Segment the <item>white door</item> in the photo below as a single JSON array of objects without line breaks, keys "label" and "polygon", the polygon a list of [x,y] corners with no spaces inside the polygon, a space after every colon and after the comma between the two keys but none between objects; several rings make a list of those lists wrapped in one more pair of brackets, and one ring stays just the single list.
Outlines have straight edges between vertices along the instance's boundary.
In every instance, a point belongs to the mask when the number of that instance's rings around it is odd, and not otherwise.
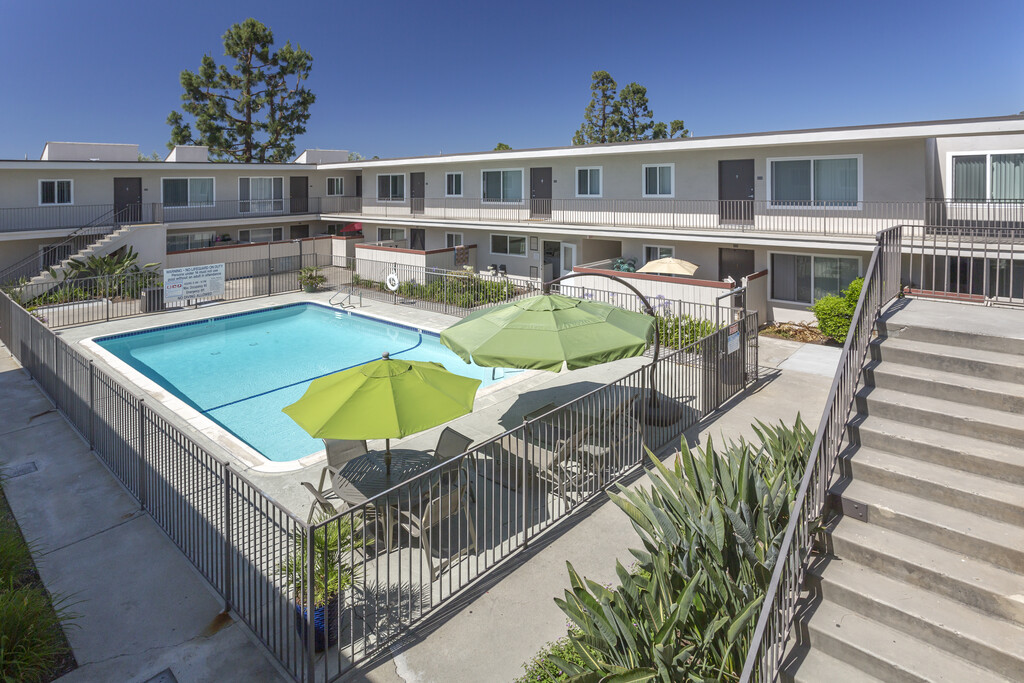
[{"label": "white door", "polygon": [[574,266],[577,262],[576,257],[576,246],[575,244],[563,242],[561,245],[562,264],[561,275],[563,276],[572,272]]}]

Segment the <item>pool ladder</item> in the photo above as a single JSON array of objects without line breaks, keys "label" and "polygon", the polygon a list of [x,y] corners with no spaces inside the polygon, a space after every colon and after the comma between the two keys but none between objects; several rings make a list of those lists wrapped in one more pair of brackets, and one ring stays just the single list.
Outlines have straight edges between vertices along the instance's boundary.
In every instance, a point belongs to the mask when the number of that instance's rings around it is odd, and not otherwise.
[{"label": "pool ladder", "polygon": [[[352,303],[352,298],[356,293],[354,288],[352,286],[347,293],[339,291],[332,295],[328,303],[332,306],[338,306],[344,309],[351,308],[356,308],[356,305]],[[361,290],[358,295],[358,306],[361,307],[363,306]]]}]

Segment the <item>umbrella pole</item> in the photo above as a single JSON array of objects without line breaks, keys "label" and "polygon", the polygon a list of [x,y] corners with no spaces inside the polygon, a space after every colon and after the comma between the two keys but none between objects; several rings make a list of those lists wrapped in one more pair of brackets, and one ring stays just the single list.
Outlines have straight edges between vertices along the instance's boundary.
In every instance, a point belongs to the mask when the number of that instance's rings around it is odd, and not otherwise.
[{"label": "umbrella pole", "polygon": [[386,469],[386,474],[390,475],[391,462],[390,439],[386,439],[385,461]]}]

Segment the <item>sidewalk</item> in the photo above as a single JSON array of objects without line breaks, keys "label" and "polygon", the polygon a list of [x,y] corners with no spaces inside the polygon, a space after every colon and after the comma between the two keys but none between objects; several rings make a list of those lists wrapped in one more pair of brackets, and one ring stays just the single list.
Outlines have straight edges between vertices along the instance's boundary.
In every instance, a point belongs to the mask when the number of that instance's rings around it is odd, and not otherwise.
[{"label": "sidewalk", "polygon": [[[628,547],[640,545],[628,517],[608,499],[575,512],[557,531],[536,541],[530,549],[517,555],[494,582],[485,582],[441,611],[442,617],[417,626],[404,642],[392,645],[390,654],[353,672],[346,680],[379,683],[433,683],[508,682],[523,674],[522,665],[548,642],[566,634],[566,617],[552,601],[568,587],[567,560],[582,574],[601,583],[616,581],[615,559],[628,567],[634,561]],[[798,372],[785,362],[808,345],[762,337],[760,355],[762,379],[749,393],[736,397],[717,417],[685,433],[689,446],[704,445],[710,436],[717,444],[741,437],[756,438],[750,425],[758,419],[768,424],[793,423],[798,412],[812,430],[817,427],[838,361],[836,357],[826,377],[827,355],[806,351],[815,361],[809,372]],[[649,485],[646,475],[631,478],[632,487]]]},{"label": "sidewalk", "polygon": [[80,616],[65,630],[79,667],[59,680],[70,683],[90,681],[146,681],[169,669],[177,681],[274,681],[285,680],[243,627],[220,615],[223,605],[182,554],[120,486],[4,348],[0,348],[0,466],[11,473],[3,488],[24,535],[37,546],[33,557],[48,591],[70,597],[71,611]]}]

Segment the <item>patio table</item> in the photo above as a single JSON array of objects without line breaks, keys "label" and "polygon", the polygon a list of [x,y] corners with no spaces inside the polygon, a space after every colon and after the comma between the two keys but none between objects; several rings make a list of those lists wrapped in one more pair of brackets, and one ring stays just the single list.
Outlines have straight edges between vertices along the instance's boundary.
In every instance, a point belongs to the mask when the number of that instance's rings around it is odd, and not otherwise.
[{"label": "patio table", "polygon": [[[387,474],[384,459],[384,451],[371,451],[344,464],[333,478],[333,487],[336,495],[350,505],[355,506],[363,504],[370,499],[436,465],[438,461],[430,454],[410,449],[392,449],[391,473]],[[405,491],[398,491],[394,497],[389,496],[388,500],[393,504],[398,502],[397,496],[404,498],[410,494]],[[427,494],[431,482],[424,482],[421,494]],[[376,507],[382,507],[387,503],[383,502]],[[417,492],[413,491],[412,495],[416,498]]]}]

